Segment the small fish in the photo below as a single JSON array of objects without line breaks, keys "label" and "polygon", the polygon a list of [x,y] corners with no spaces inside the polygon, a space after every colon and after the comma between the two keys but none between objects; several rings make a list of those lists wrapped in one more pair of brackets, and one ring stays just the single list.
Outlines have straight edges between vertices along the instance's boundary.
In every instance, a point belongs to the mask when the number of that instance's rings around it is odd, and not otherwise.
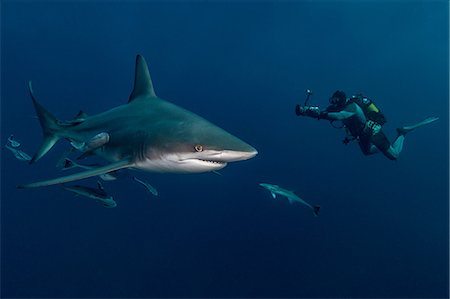
[{"label": "small fish", "polygon": [[141,180],[135,177],[133,177],[134,180],[142,185],[151,193],[155,196],[158,196],[158,191],[152,186],[148,183]]},{"label": "small fish", "polygon": [[277,185],[270,184],[264,183],[260,183],[259,185],[266,189],[270,191],[273,198],[276,198],[276,194],[287,197],[289,201],[291,204],[295,201],[299,202],[309,207],[313,212],[315,216],[318,216],[320,208],[320,206],[316,205],[317,206],[313,206],[303,200],[299,197],[292,191],[287,190],[282,188]]},{"label": "small fish", "polygon": [[[87,165],[79,164],[75,162],[68,158],[65,158],[64,163],[62,167],[62,170],[66,170],[78,167],[79,168],[89,170],[89,169],[93,169],[99,166],[99,165],[96,164],[92,165]],[[116,177],[113,173],[115,172],[109,172],[111,173],[107,173],[99,175],[100,178],[105,181],[110,181],[117,180],[117,175]]]},{"label": "small fish", "polygon": [[80,142],[72,141],[71,144],[74,148],[83,152],[91,152],[101,147],[107,143],[108,143],[110,138],[109,134],[105,132],[101,132],[93,137],[87,142]]},{"label": "small fish", "polygon": [[15,148],[19,147],[21,144],[21,143],[14,139],[14,137],[12,133],[8,138],[9,145],[10,145]]},{"label": "small fish", "polygon": [[31,159],[31,157],[27,154],[24,152],[20,150],[10,146],[8,145],[9,144],[5,145],[5,148],[9,149],[14,155],[18,160],[25,161],[30,161]]},{"label": "small fish", "polygon": [[75,194],[84,196],[95,200],[101,203],[105,207],[109,208],[113,208],[117,206],[117,205],[112,196],[108,195],[101,184],[98,180],[97,184],[97,188],[94,188],[80,185],[68,186],[64,186],[63,184],[63,188],[68,191],[75,193]]}]

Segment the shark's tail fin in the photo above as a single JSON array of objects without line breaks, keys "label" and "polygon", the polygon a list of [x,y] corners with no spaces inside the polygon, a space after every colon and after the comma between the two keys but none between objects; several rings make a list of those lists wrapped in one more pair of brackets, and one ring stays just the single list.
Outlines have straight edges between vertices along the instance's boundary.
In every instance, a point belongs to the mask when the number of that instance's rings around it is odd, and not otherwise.
[{"label": "shark's tail fin", "polygon": [[313,207],[313,212],[315,216],[318,216],[319,214],[320,207],[321,206],[317,205]]},{"label": "shark's tail fin", "polygon": [[34,163],[47,153],[56,143],[60,138],[56,133],[63,129],[58,125],[58,120],[39,103],[36,99],[33,92],[31,81],[29,81],[29,90],[33,103],[37,115],[42,128],[44,140],[41,146],[30,161],[30,164]]}]

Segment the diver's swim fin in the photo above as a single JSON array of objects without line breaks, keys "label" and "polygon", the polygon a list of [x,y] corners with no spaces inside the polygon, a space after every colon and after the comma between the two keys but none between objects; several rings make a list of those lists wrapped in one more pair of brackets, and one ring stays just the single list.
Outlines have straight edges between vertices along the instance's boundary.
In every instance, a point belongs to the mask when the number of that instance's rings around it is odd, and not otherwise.
[{"label": "diver's swim fin", "polygon": [[438,120],[440,118],[438,117],[429,117],[420,122],[410,126],[406,126],[399,128],[397,128],[398,135],[405,135],[411,131],[422,126],[432,123]]}]

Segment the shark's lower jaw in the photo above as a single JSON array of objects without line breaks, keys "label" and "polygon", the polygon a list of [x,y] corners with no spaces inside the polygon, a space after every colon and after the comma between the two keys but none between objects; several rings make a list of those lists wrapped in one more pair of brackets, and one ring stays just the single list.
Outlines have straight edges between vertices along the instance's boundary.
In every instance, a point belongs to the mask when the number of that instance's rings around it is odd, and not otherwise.
[{"label": "shark's lower jaw", "polygon": [[192,158],[188,158],[190,159],[176,160],[161,159],[153,160],[147,159],[143,161],[139,162],[135,164],[134,168],[140,169],[146,171],[166,173],[198,173],[214,171],[224,168],[228,164],[225,162]]},{"label": "shark's lower jaw", "polygon": [[189,172],[193,173],[198,172],[203,172],[214,171],[219,170],[225,167],[227,164],[226,162],[210,160],[198,159],[188,159],[180,161],[179,160],[179,165],[181,166],[183,170],[188,170],[185,172]]}]

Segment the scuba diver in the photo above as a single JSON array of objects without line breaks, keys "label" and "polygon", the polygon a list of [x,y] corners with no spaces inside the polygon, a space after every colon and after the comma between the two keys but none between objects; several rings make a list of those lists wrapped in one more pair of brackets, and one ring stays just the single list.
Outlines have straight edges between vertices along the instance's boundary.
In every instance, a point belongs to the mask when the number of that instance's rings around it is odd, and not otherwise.
[{"label": "scuba diver", "polygon": [[406,134],[417,128],[438,120],[438,117],[430,117],[414,125],[397,128],[397,136],[392,144],[383,132],[382,127],[386,122],[386,118],[372,100],[360,94],[347,98],[345,92],[339,90],[333,93],[329,100],[330,104],[325,110],[321,111],[319,107],[315,106],[307,106],[307,102],[312,92],[307,89],[307,97],[304,106],[296,105],[295,111],[297,116],[306,116],[319,119],[325,119],[330,121],[333,127],[340,128],[333,125],[333,121],[341,121],[347,133],[347,137],[343,141],[344,145],[353,140],[357,140],[364,155],[370,155],[382,152],[385,156],[391,160],[397,160],[402,150],[405,137]]}]

